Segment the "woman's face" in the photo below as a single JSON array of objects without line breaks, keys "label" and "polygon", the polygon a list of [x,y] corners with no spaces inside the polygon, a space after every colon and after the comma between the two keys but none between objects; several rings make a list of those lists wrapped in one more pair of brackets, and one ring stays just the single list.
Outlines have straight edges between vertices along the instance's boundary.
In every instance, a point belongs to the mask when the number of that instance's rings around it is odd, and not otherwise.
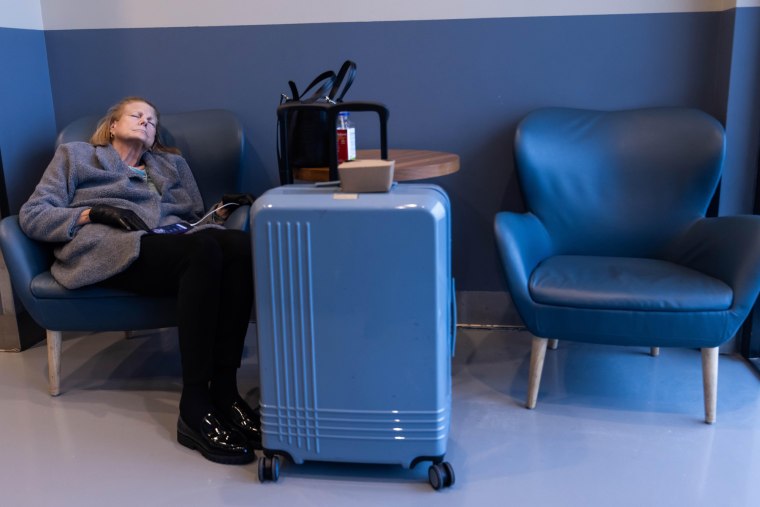
[{"label": "woman's face", "polygon": [[146,151],[153,146],[155,140],[157,124],[157,116],[155,111],[149,104],[139,101],[127,103],[123,108],[119,119],[112,122],[110,128],[113,143],[132,144],[132,145],[141,144]]}]

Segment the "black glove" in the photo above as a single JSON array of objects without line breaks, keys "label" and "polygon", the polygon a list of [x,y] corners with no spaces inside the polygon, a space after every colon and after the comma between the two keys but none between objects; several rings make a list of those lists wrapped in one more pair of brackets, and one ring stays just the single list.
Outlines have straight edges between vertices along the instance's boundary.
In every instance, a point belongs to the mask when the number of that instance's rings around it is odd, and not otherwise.
[{"label": "black glove", "polygon": [[243,193],[245,194],[224,194],[222,198],[222,205],[230,204],[245,205],[252,205],[255,199],[251,194]]},{"label": "black glove", "polygon": [[108,205],[99,204],[94,206],[90,209],[89,218],[91,222],[103,224],[129,231],[148,230],[147,226],[141,218],[131,210],[122,208],[115,207]]}]

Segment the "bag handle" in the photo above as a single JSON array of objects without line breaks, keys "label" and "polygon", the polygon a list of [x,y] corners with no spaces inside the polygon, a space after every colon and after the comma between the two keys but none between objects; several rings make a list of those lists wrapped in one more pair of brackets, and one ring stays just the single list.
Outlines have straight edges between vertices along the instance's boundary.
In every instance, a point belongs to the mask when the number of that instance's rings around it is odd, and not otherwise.
[{"label": "bag handle", "polygon": [[[328,96],[328,98],[340,103],[353,82],[356,74],[356,63],[350,60],[346,60],[341,67]],[[343,86],[342,92],[338,96],[337,94],[345,79],[345,83]]]},{"label": "bag handle", "polygon": [[317,88],[313,94],[312,98],[320,98],[326,96],[328,91],[333,87],[336,77],[335,72],[328,70],[316,77],[307,87],[301,95],[299,95],[295,82],[291,81],[288,82],[292,95],[292,100],[299,101],[314,87],[321,82],[323,82],[319,88]]}]

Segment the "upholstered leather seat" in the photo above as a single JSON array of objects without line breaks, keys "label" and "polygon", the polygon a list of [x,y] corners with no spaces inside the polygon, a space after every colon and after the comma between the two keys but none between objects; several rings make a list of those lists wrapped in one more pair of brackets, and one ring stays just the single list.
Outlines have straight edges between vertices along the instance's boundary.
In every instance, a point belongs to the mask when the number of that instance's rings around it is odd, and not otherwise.
[{"label": "upholstered leather seat", "polygon": [[[27,237],[20,228],[17,214],[4,218],[0,223],[0,243],[14,291],[23,306],[37,323],[46,329],[47,338],[50,394],[57,396],[60,392],[61,331],[125,331],[176,326],[176,299],[167,297],[143,297],[130,292],[101,287],[96,285],[73,290],[66,289],[55,281],[50,272],[53,260],[52,245],[35,241]],[[188,162],[197,182],[206,208],[219,200],[224,193],[237,192],[243,169],[244,136],[241,124],[231,112],[223,110],[207,110],[161,115],[161,137],[167,145],[178,147]],[[61,131],[56,144],[74,141],[87,141],[96,127],[98,117],[91,116],[76,120]],[[230,228],[247,230],[249,206],[241,206],[232,213],[225,225]]]},{"label": "upholstered leather seat", "polygon": [[516,168],[528,211],[524,213],[498,212],[495,222],[496,239],[512,299],[528,330],[534,335],[527,406],[534,408],[548,339],[652,347],[695,347],[702,348],[706,422],[715,421],[718,347],[735,335],[756,300],[760,286],[760,216],[704,217],[720,179],[724,154],[724,131],[720,123],[702,111],[683,108],[659,108],[608,112],[548,107],[531,113],[519,124],[515,141]]}]

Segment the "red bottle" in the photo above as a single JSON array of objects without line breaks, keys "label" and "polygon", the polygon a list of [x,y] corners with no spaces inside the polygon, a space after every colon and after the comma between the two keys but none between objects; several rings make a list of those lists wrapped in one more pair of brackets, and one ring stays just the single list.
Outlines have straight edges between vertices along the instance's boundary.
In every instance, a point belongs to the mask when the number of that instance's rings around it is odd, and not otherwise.
[{"label": "red bottle", "polygon": [[357,159],[356,158],[355,129],[349,117],[349,113],[344,111],[338,113],[336,124],[338,162],[340,163]]}]

